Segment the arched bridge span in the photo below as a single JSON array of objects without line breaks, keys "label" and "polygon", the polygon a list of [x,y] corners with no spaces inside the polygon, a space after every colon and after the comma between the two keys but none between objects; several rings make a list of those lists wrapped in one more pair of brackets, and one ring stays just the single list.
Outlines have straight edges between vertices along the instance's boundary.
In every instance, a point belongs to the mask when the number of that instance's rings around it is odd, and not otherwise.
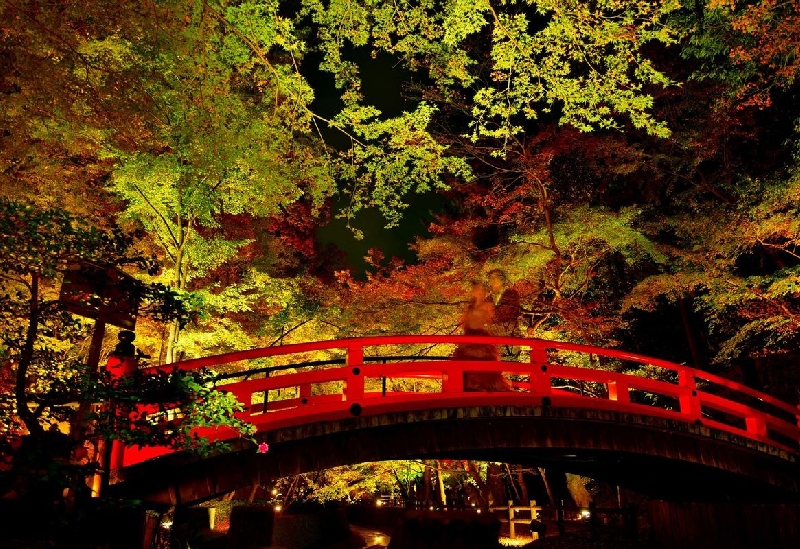
[{"label": "arched bridge span", "polygon": [[[447,457],[559,466],[567,470],[613,481],[659,496],[701,497],[710,493],[755,498],[800,499],[798,408],[730,380],[686,366],[621,351],[551,341],[483,336],[387,336],[318,342],[244,351],[178,363],[184,369],[207,367],[223,373],[220,388],[231,392],[246,405],[242,417],[258,426],[256,440],[270,443],[270,452],[260,455],[250,440],[230,439],[230,451],[203,459],[159,449],[127,448],[117,461],[113,492],[171,504],[197,501],[244,486],[268,482],[282,476],[345,464],[390,459]],[[456,343],[521,346],[523,361],[476,361],[446,360]],[[504,375],[514,389],[496,392],[465,390],[465,378],[477,371]],[[328,359],[302,362],[309,352],[328,354]],[[224,439],[231,434],[218,432],[205,434]]]}]

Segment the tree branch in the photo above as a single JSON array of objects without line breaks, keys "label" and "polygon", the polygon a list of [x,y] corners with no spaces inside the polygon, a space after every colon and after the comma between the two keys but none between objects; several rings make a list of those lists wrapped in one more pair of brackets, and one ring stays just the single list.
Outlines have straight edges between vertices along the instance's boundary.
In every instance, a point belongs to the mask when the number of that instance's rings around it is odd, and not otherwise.
[{"label": "tree branch", "polygon": [[29,303],[28,326],[26,332],[25,342],[21,351],[16,373],[15,388],[15,404],[19,415],[30,434],[41,434],[43,430],[36,415],[28,408],[27,380],[29,368],[32,362],[34,351],[34,345],[36,340],[40,313],[38,300],[39,296],[39,275],[34,272],[31,276],[31,294]]}]

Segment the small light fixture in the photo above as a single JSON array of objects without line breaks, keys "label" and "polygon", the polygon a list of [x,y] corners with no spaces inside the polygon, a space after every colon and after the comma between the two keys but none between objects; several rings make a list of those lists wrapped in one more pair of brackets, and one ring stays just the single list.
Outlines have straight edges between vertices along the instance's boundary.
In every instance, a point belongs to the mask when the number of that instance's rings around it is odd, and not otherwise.
[{"label": "small light fixture", "polygon": [[280,505],[276,505],[274,508],[274,509],[276,512],[280,512],[282,510],[282,506]]}]

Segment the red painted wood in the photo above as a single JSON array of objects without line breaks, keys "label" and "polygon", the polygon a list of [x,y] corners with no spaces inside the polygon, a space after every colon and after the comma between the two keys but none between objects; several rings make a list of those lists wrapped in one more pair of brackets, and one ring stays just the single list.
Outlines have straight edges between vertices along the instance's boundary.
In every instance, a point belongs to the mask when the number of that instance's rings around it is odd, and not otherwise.
[{"label": "red painted wood", "polygon": [[[705,426],[749,438],[800,455],[800,409],[738,383],[694,368],[619,350],[545,340],[486,336],[433,336],[399,335],[323,341],[248,350],[186,361],[172,365],[184,370],[207,368],[266,357],[298,355],[312,351],[337,351],[346,365],[317,366],[305,371],[219,385],[218,389],[232,392],[247,408],[239,415],[263,431],[321,421],[330,421],[351,417],[351,406],[358,403],[362,416],[436,407],[455,407],[498,404],[517,405],[542,405],[544,396],[548,398],[551,406],[586,407],[672,419],[692,423],[700,420]],[[382,355],[386,346],[423,345],[428,349],[445,344],[451,352],[457,343],[484,343],[519,346],[530,351],[530,362],[497,362],[441,360],[417,361],[395,361],[384,364],[365,362],[365,358]],[[472,370],[491,371],[518,376],[514,392],[464,392],[464,373]],[[593,355],[594,364],[616,360],[652,367],[653,378],[600,369],[570,366],[562,363],[581,355]],[[432,393],[397,392],[368,389],[380,386],[383,378],[405,378],[441,381],[441,391]],[[121,460],[126,466],[163,454],[169,450],[127,448]],[[296,397],[269,401],[266,413],[262,403],[252,404],[252,394],[279,390],[294,391]],[[339,380],[343,388],[341,393],[330,395],[314,395],[314,385]],[[567,381],[581,383],[588,389],[584,394],[554,387]],[[202,430],[210,438],[223,440],[236,434],[230,430]],[[639,400],[656,395],[667,403],[662,407],[651,406]],[[715,388],[724,392],[724,396],[710,392]]]}]

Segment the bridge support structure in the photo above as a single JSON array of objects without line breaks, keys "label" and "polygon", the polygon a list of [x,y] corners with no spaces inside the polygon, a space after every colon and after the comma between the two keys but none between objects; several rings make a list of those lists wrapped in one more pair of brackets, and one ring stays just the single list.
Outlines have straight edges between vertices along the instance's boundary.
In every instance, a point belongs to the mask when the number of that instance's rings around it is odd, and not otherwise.
[{"label": "bridge support structure", "polygon": [[675,424],[656,418],[587,409],[487,404],[480,406],[414,410],[289,427],[256,436],[270,443],[270,453],[257,454],[249,441],[232,441],[230,451],[205,458],[176,453],[123,469],[120,483],[111,487],[113,493],[168,505],[177,505],[206,500],[241,487],[271,483],[278,478],[347,464],[394,459],[471,459],[548,466],[557,465],[564,470],[618,484],[652,496],[675,500],[699,501],[712,496],[730,495],[744,501],[800,501],[800,469],[794,460],[744,439],[725,435],[694,424]]}]

